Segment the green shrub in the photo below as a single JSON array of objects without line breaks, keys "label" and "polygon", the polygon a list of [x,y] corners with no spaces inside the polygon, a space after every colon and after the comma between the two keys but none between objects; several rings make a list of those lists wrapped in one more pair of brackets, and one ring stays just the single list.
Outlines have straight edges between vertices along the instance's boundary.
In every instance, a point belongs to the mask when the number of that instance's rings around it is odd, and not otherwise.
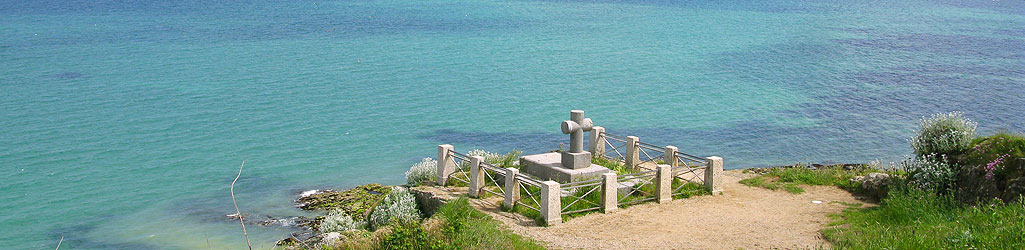
[{"label": "green shrub", "polygon": [[911,146],[917,156],[922,157],[932,155],[946,155],[950,156],[959,155],[970,148],[972,140],[975,136],[977,124],[966,118],[959,112],[952,112],[945,114],[935,114],[927,118],[923,118],[920,122],[920,126],[915,135],[911,140]]},{"label": "green shrub", "polygon": [[411,166],[409,170],[405,172],[405,175],[408,185],[415,186],[419,185],[425,182],[432,182],[436,181],[437,165],[437,161],[433,159],[428,157],[423,159],[419,162]]},{"label": "green shrub", "polygon": [[319,228],[321,232],[343,232],[359,230],[365,228],[367,222],[357,219],[355,219],[346,214],[343,210],[334,210],[325,217]]},{"label": "green shrub", "polygon": [[377,228],[390,223],[395,222],[403,223],[420,220],[420,216],[414,196],[408,192],[407,188],[399,187],[394,187],[390,193],[385,198],[374,210],[370,217],[370,221],[373,227]]},{"label": "green shrub", "polygon": [[959,174],[957,184],[964,201],[984,201],[995,197],[1010,201],[1018,200],[1019,195],[1025,194],[1025,145],[1025,136],[1009,133],[999,133],[992,136],[978,138],[973,141],[973,146],[964,157],[962,170]]}]

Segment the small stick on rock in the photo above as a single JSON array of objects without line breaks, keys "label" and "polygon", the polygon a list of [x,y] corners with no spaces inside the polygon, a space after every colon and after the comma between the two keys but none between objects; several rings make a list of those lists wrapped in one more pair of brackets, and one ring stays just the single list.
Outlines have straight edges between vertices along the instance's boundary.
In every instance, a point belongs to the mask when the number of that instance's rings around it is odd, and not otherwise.
[{"label": "small stick on rock", "polygon": [[242,226],[242,230],[247,242],[247,246],[248,246],[250,250],[252,250],[252,247],[247,234],[244,224],[243,217],[241,213],[238,208],[235,198],[233,190],[234,186],[241,174],[244,166],[245,160],[243,160],[238,174],[231,184],[230,190],[233,203],[237,213],[239,219]]}]

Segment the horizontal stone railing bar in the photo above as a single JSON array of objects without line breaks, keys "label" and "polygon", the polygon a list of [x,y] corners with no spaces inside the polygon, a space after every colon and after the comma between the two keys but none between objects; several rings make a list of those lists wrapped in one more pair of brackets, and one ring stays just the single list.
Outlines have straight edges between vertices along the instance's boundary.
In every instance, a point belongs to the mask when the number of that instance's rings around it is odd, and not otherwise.
[{"label": "horizontal stone railing bar", "polygon": [[680,152],[676,152],[676,156],[679,158],[684,158],[692,160],[696,162],[703,163],[707,163],[707,160],[703,158],[696,156]]},{"label": "horizontal stone railing bar", "polygon": [[486,162],[481,162],[482,164],[482,168],[487,168],[485,169],[491,170],[497,172],[502,172],[503,170],[503,169],[490,163]]},{"label": "horizontal stone railing bar", "polygon": [[600,183],[601,180],[599,179],[595,179],[593,180],[585,180],[581,181],[573,182],[562,184],[562,188],[569,188],[574,186],[590,184],[591,183]]},{"label": "horizontal stone railing bar", "polygon": [[622,179],[630,177],[645,175],[653,174],[658,170],[646,170],[648,171],[644,171],[627,174],[621,175],[620,174],[619,178]]},{"label": "horizontal stone railing bar", "polygon": [[612,134],[605,132],[601,132],[600,135],[606,137],[607,139],[611,139],[618,140],[624,142],[626,141],[626,137],[624,136],[620,136]]},{"label": "horizontal stone railing bar", "polygon": [[638,143],[639,147],[654,150],[663,150],[664,148],[663,146],[659,146],[644,142],[640,141]]},{"label": "horizontal stone railing bar", "polygon": [[601,179],[596,179],[594,180],[583,181],[564,184],[562,185],[562,189],[566,189],[566,190],[570,189],[600,185],[601,183]]},{"label": "horizontal stone railing bar", "polygon": [[527,175],[521,174],[520,174],[516,176],[517,180],[519,180],[523,182],[527,182],[535,186],[540,186],[543,181],[533,178]]},{"label": "horizontal stone railing bar", "polygon": [[470,161],[469,160],[471,157],[467,155],[457,152],[453,150],[449,152],[456,157],[466,161]]}]

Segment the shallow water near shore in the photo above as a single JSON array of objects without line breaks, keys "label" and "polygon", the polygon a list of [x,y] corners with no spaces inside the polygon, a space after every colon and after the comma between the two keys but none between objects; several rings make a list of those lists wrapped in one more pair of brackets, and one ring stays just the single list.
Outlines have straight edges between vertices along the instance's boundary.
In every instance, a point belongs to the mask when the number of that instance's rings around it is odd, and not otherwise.
[{"label": "shallow water near shore", "polygon": [[[304,215],[291,203],[303,190],[347,188],[366,183],[401,184],[408,166],[435,153],[437,144],[450,143],[461,153],[476,147],[496,152],[518,149],[531,153],[553,150],[569,138],[559,133],[559,122],[568,119],[570,109],[581,109],[612,134],[635,135],[657,145],[675,144],[683,153],[723,156],[729,169],[799,162],[867,162],[875,159],[898,160],[911,152],[906,142],[920,117],[936,112],[963,111],[980,125],[980,132],[1025,131],[1025,2],[1017,1],[902,1],[898,3],[859,1],[729,1],[721,3],[662,1],[205,1],[14,1],[0,0],[0,175],[0,247],[7,249],[42,249],[54,247],[62,234],[66,238],[60,249],[240,249],[246,246],[237,223],[224,215],[235,213],[227,190],[244,158],[247,167],[235,187],[240,209],[255,216]],[[254,247],[269,248],[292,229],[247,225]]]}]

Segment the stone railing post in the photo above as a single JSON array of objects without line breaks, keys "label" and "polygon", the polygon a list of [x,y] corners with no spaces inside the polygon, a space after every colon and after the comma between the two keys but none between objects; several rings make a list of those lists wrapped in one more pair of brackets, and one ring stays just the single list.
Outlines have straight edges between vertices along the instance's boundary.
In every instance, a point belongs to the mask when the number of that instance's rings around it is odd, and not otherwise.
[{"label": "stone railing post", "polygon": [[473,198],[478,198],[481,193],[481,188],[487,184],[484,181],[484,175],[481,171],[485,171],[482,167],[483,158],[479,156],[471,156],[470,163],[470,173],[469,180],[468,195]]},{"label": "stone railing post", "polygon": [[513,208],[520,196],[519,184],[519,180],[515,178],[519,174],[519,170],[514,168],[506,168],[504,182],[504,197],[503,206],[509,209]]},{"label": "stone railing post", "polygon": [[589,140],[589,150],[593,156],[591,157],[603,156],[605,152],[605,137],[601,134],[605,132],[604,128],[599,126],[595,126],[591,132]]},{"label": "stone railing post", "polygon": [[705,171],[704,182],[706,189],[713,194],[721,194],[723,191],[722,185],[723,180],[720,179],[722,175],[724,162],[722,158],[717,156],[706,157],[707,163],[707,167]]},{"label": "stone railing post", "polygon": [[438,145],[437,162],[437,173],[436,180],[438,185],[442,186],[446,185],[449,174],[453,173],[455,169],[454,162],[452,158],[451,153],[453,150],[453,146],[448,144]]},{"label": "stone railing post", "polygon": [[561,189],[560,191],[561,184],[554,181],[545,181],[541,183],[541,202],[540,213],[546,225],[551,226],[556,225],[562,222],[561,215]]},{"label": "stone railing post", "polygon": [[657,190],[656,199],[659,204],[668,202],[672,200],[672,179],[673,181],[672,167],[664,165],[658,165],[656,173],[656,186]]},{"label": "stone railing post", "polygon": [[630,169],[635,169],[640,162],[639,157],[639,153],[638,146],[639,138],[635,136],[626,136],[626,148],[625,163]]},{"label": "stone railing post", "polygon": [[666,146],[665,148],[664,157],[666,164],[674,168],[678,166],[678,161],[676,155],[677,150],[678,152],[678,148],[674,146]]},{"label": "stone railing post", "polygon": [[618,208],[618,182],[616,173],[606,173],[602,175],[601,204],[601,210],[605,213],[610,213],[616,211]]}]

